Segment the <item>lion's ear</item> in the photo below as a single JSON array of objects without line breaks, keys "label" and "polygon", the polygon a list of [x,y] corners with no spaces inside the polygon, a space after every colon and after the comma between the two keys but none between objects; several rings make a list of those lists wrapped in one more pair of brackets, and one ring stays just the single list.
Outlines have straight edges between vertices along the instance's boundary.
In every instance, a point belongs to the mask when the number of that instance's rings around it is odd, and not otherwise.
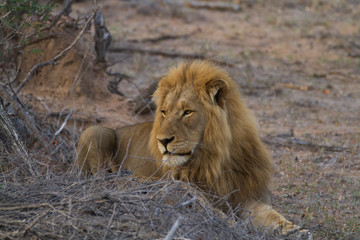
[{"label": "lion's ear", "polygon": [[218,79],[220,80],[212,80],[206,83],[206,90],[210,97],[213,102],[218,105],[222,108],[224,108],[225,102],[225,98],[228,92],[228,86],[226,82],[222,80]]}]

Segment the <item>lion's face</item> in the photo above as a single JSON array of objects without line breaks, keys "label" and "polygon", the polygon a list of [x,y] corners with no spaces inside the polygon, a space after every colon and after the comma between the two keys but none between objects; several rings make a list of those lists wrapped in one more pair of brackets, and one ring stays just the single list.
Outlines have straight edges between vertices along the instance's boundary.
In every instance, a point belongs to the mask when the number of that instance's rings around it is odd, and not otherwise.
[{"label": "lion's face", "polygon": [[192,88],[181,91],[171,91],[167,94],[158,110],[161,114],[159,121],[160,126],[156,136],[158,147],[163,156],[163,160],[168,166],[173,167],[180,166],[191,160],[192,156],[196,153],[197,149],[201,142],[205,127],[206,117],[202,110],[202,104]]},{"label": "lion's face", "polygon": [[[211,156],[205,156],[210,148],[214,151],[219,152],[217,158],[220,159],[229,157],[229,144],[231,141],[231,133],[229,125],[226,104],[226,98],[228,91],[228,84],[224,79],[228,78],[226,73],[206,62],[199,62],[185,63],[181,64],[177,67],[171,69],[167,75],[161,79],[155,92],[153,100],[155,101],[157,108],[150,141],[152,152],[157,155],[161,154],[162,159],[167,166],[174,168],[182,166],[184,168],[188,162],[199,166],[200,162],[204,163]],[[221,160],[215,163],[219,168]],[[220,130],[218,126],[222,126]]]}]

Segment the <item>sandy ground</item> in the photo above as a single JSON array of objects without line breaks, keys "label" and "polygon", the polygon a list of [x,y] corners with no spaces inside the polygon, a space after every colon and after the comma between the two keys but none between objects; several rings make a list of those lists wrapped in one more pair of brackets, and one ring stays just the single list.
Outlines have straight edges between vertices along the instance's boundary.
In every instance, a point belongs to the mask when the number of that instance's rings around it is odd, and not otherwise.
[{"label": "sandy ground", "polygon": [[[360,57],[360,5],[354,1],[258,1],[240,1],[241,11],[194,9],[180,1],[167,4],[163,1],[108,1],[97,1],[105,18],[107,26],[113,37],[112,48],[127,47],[175,53],[197,54],[220,63],[241,86],[245,101],[257,117],[262,137],[267,144],[276,165],[273,184],[273,205],[292,220],[313,230],[316,237],[353,239],[360,238],[360,153]],[[66,127],[77,132],[96,122],[113,127],[151,120],[153,114],[135,115],[129,106],[129,101],[138,95],[140,89],[144,89],[165,73],[169,67],[183,59],[158,54],[124,51],[120,52],[110,51],[107,58],[111,71],[125,74],[131,77],[130,81],[123,80],[117,87],[126,97],[111,94],[105,86],[111,79],[93,65],[92,33],[88,32],[83,39],[59,64],[41,71],[25,87],[22,97],[43,117],[52,112],[64,112],[73,111],[72,119]],[[63,37],[64,41],[51,40],[35,46],[43,50],[41,56],[35,57],[36,53],[29,54],[29,60],[25,59],[23,69],[27,69],[34,64],[52,57],[72,41],[72,37]],[[90,16],[90,10],[95,7],[91,0],[73,4],[73,17]]]}]

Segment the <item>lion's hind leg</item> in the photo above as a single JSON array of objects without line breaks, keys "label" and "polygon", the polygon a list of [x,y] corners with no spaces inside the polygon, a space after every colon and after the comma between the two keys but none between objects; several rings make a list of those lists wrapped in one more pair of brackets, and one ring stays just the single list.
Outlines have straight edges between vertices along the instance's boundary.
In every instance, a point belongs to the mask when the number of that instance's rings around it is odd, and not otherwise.
[{"label": "lion's hind leg", "polygon": [[300,229],[300,227],[294,224],[286,219],[279,213],[273,209],[270,205],[264,203],[260,203],[256,202],[247,206],[247,210],[249,210],[250,214],[249,218],[252,225],[258,229],[263,231],[278,232],[283,236],[290,235],[294,236],[297,239],[306,239],[311,240],[312,236],[311,232],[305,229]]},{"label": "lion's hind leg", "polygon": [[113,172],[117,172],[117,167],[113,160],[116,151],[116,139],[115,130],[101,126],[93,126],[88,128],[81,134],[77,147],[77,152],[75,162],[75,167],[79,169],[82,173],[89,174],[95,174],[101,170],[108,168]]}]

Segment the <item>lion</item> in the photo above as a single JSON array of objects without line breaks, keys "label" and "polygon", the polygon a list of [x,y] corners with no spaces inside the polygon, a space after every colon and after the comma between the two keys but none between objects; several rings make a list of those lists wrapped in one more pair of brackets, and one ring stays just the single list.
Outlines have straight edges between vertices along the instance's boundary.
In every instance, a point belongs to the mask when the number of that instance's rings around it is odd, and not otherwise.
[{"label": "lion", "polygon": [[260,139],[254,117],[243,102],[238,85],[224,70],[208,61],[200,60],[183,62],[169,70],[168,74],[161,79],[153,96],[153,100],[157,106],[154,121],[120,128],[114,130],[103,126],[92,126],[85,130],[80,137],[77,148],[77,156],[74,165],[82,172],[88,174],[95,174],[102,169],[107,169],[111,172],[116,172],[120,169],[128,169],[138,176],[150,178],[161,178],[165,176],[171,176],[175,179],[190,181],[206,192],[211,192],[227,200],[233,208],[240,207],[244,210],[241,217],[250,219],[251,224],[262,231],[277,231],[285,235],[292,232],[300,232],[310,236],[310,231],[302,230],[296,225],[286,219],[269,205],[269,186],[273,167],[268,151]]}]

